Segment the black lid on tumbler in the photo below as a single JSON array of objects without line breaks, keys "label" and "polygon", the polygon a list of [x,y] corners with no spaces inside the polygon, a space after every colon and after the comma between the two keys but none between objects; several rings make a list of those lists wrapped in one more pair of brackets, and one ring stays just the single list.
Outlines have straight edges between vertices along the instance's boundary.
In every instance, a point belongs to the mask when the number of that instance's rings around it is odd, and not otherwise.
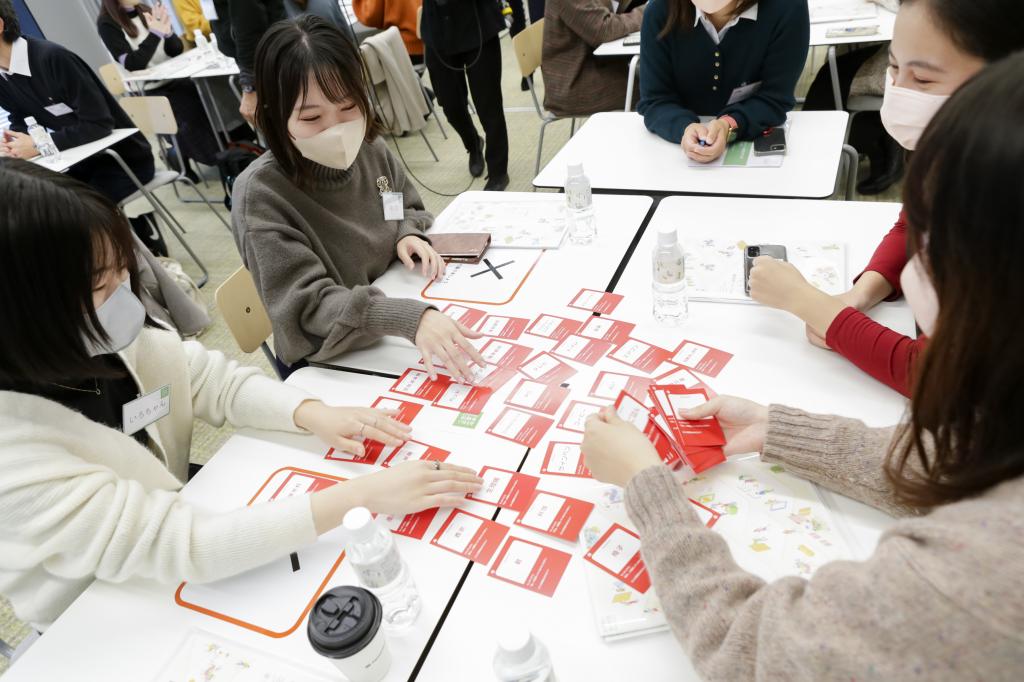
[{"label": "black lid on tumbler", "polygon": [[376,634],[382,622],[382,607],[377,597],[366,589],[353,586],[340,586],[332,589],[323,594],[314,605],[308,619],[307,632],[311,647],[320,654],[330,658],[346,658],[357,653],[367,646]]}]

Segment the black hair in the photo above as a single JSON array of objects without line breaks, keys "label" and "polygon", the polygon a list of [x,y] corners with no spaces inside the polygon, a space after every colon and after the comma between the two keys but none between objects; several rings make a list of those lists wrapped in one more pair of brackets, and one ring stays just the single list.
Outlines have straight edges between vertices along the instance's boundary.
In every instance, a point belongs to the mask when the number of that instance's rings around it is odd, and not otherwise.
[{"label": "black hair", "polygon": [[949,34],[958,48],[987,62],[993,62],[1024,48],[1024,3],[1019,0],[901,0],[901,4],[924,3],[938,25]]},{"label": "black hair", "polygon": [[110,200],[94,189],[66,175],[17,159],[0,157],[0,186],[4,189],[0,207],[0,384],[11,386],[35,386],[111,376],[110,366],[89,355],[84,338],[103,343],[108,341],[96,314],[93,302],[93,287],[108,268],[127,269],[136,292],[138,284],[133,238],[127,222]]},{"label": "black hair", "polygon": [[11,0],[0,0],[0,19],[2,19],[4,24],[4,29],[2,33],[2,39],[7,43],[12,43],[18,39],[21,35],[20,23],[18,17]]}]

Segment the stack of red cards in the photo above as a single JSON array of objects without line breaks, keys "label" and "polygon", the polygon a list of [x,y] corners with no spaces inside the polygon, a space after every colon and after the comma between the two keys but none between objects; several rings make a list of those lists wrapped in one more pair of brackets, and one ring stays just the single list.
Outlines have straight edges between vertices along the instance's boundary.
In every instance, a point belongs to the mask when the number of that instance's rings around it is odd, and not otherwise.
[{"label": "stack of red cards", "polygon": [[681,448],[684,460],[696,474],[726,460],[722,447],[726,441],[721,425],[715,417],[693,420],[682,419],[677,416],[680,410],[694,408],[708,401],[707,392],[701,388],[688,388],[678,385],[664,385],[654,384],[648,390],[654,402],[656,410],[668,426],[675,441]]},{"label": "stack of red cards", "polygon": [[614,404],[616,412],[620,418],[634,425],[645,434],[654,446],[660,458],[668,465],[673,468],[680,466],[682,452],[678,446],[653,417],[650,409],[642,402],[623,390]]}]

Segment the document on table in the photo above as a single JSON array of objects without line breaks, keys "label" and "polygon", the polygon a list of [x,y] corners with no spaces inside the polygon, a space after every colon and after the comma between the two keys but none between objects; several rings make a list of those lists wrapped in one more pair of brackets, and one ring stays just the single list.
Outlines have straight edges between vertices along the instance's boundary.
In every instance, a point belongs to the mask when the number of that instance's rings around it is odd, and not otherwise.
[{"label": "document on table", "polygon": [[566,206],[564,195],[551,198],[541,197],[528,199],[493,201],[468,199],[457,201],[436,220],[432,232],[439,233],[484,232],[491,234],[493,247],[543,249],[558,249],[562,242],[567,228]]},{"label": "document on table", "polygon": [[[688,166],[692,168],[718,168],[722,167],[769,168],[778,168],[782,166],[788,152],[783,154],[763,155],[754,154],[754,142],[750,140],[738,140],[727,145],[725,153],[715,160],[707,163],[692,160],[687,157]],[[785,130],[788,138],[791,130],[791,125],[788,121],[782,126]],[[712,119],[708,117],[702,117],[701,121],[706,123]]]},{"label": "document on table", "polygon": [[809,16],[811,24],[869,19],[877,16],[877,6],[868,0],[809,0]]},{"label": "document on table", "polygon": [[187,632],[186,636],[173,655],[158,675],[152,678],[153,682],[162,682],[190,680],[201,680],[205,682],[328,682],[334,678],[304,667],[292,661],[288,661],[203,630],[194,628]]}]

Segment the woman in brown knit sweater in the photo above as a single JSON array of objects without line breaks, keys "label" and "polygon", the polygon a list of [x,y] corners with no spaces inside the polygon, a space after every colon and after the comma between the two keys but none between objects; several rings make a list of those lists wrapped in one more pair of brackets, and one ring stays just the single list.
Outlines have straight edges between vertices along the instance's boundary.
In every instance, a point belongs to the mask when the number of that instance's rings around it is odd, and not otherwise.
[{"label": "woman in brown knit sweater", "polygon": [[644,436],[612,414],[591,417],[583,444],[587,465],[597,479],[625,486],[628,512],[641,534],[644,558],[674,633],[704,678],[718,680],[1019,680],[1024,674],[1024,455],[1018,428],[1024,409],[1024,318],[1006,304],[1024,301],[1019,261],[1024,249],[1024,196],[1020,173],[1024,136],[1019,124],[1024,105],[1024,52],[989,67],[950,98],[926,130],[911,163],[904,191],[912,258],[901,279],[916,320],[932,340],[918,366],[907,423],[894,428],[874,429],[852,419],[809,414],[782,406],[765,407],[740,398],[720,397],[682,415],[692,419],[716,414],[726,431],[728,454],[752,452],[822,486],[904,517],[882,536],[873,555],[864,562],[839,561],[824,566],[809,580],[791,577],[768,583],[738,568],[722,538],[701,525],[672,473],[664,467]]}]

